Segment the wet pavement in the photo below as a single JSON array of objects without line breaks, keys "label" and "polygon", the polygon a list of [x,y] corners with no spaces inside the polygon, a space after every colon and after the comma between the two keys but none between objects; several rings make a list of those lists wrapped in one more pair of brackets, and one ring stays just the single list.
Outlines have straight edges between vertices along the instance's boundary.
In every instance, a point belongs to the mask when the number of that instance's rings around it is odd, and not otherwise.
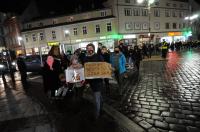
[{"label": "wet pavement", "polygon": [[127,91],[123,98],[121,106],[115,108],[117,109],[126,115],[132,120],[141,126],[147,131],[151,132],[155,132],[159,131],[164,132],[172,131],[183,132],[200,132],[200,53],[197,49],[196,51],[187,51],[180,53],[174,52],[170,52],[168,56],[167,60],[153,61],[143,61],[141,64],[140,74],[138,83],[136,85],[132,85]]},{"label": "wet pavement", "polygon": [[41,76],[29,76],[28,83],[29,88],[24,90],[21,84],[20,79],[18,72],[15,75],[15,80],[16,80],[15,84],[10,80],[9,76],[6,76],[6,81],[4,84],[1,77],[0,80],[0,131],[3,132],[69,132],[81,132],[85,131],[90,132],[103,132],[101,131],[108,132],[129,132],[128,130],[117,123],[114,119],[104,112],[101,113],[101,117],[98,120],[94,121],[93,117],[94,105],[89,101],[84,99],[78,100],[74,100],[69,97],[63,100],[55,100],[52,102],[50,102],[43,92]]}]

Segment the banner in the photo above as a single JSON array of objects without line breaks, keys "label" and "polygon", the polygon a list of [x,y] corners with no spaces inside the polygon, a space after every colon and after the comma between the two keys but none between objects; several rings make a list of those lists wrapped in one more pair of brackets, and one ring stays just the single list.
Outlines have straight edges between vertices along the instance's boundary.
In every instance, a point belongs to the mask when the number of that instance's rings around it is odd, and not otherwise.
[{"label": "banner", "polygon": [[102,78],[112,78],[111,64],[110,64],[106,62],[87,62],[89,63],[85,63],[84,66],[85,72],[84,70],[85,74],[85,78],[87,79]]},{"label": "banner", "polygon": [[65,72],[66,82],[75,83],[80,82],[84,80],[85,80],[84,73],[84,68],[76,69],[67,68],[67,70],[65,70]]}]

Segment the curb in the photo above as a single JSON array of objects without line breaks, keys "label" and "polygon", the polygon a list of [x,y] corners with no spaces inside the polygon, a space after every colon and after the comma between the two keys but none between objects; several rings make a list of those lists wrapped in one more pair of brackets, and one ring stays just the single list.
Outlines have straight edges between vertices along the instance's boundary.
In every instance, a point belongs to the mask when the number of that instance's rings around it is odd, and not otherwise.
[{"label": "curb", "polygon": [[103,108],[103,110],[117,121],[117,123],[126,128],[128,131],[133,132],[145,132],[145,130],[131,120],[116,110],[110,106],[104,103]]},{"label": "curb", "polygon": [[[103,111],[104,111],[110,116],[120,125],[126,129],[130,132],[145,132],[145,130],[141,127],[135,123],[127,117],[119,112],[117,110],[105,103],[103,103]],[[84,98],[92,102],[93,102],[93,98],[92,95],[87,94],[87,98],[86,96],[82,97]]]}]

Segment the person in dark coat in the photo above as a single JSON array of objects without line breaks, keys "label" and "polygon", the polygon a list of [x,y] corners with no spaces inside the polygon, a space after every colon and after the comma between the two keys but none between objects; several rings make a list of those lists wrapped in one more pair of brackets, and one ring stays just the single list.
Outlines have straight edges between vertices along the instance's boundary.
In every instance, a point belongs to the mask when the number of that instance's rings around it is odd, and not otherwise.
[{"label": "person in dark coat", "polygon": [[24,88],[27,88],[27,68],[24,60],[22,54],[20,54],[17,60],[17,64],[19,72],[20,72],[22,84]]},{"label": "person in dark coat", "polygon": [[[105,62],[110,63],[110,55],[107,50],[106,46],[102,46],[101,54]],[[104,80],[106,92],[107,95],[110,95],[110,91],[109,80],[110,79],[106,78]]]},{"label": "person in dark coat", "polygon": [[51,97],[54,97],[55,96],[55,92],[61,85],[61,83],[59,77],[60,76],[62,72],[61,65],[60,56],[59,47],[55,47],[53,46],[50,51],[47,58],[46,62],[44,64],[43,71],[43,75],[44,89],[45,93],[48,93],[50,90]]},{"label": "person in dark coat", "polygon": [[140,61],[142,60],[142,55],[141,51],[137,45],[133,47],[135,48],[134,49],[132,55],[132,59],[134,60],[135,64],[135,65],[139,72]]},{"label": "person in dark coat", "polygon": [[[96,119],[100,116],[100,112],[102,105],[101,107],[102,101],[101,92],[103,85],[103,79],[89,79],[87,80],[86,80],[89,84],[94,94],[95,105],[96,107],[95,115],[95,119]],[[95,53],[95,46],[92,44],[88,44],[86,48],[87,49],[87,53],[85,59],[84,58],[84,63],[91,62],[103,62],[103,58],[99,55]]]}]

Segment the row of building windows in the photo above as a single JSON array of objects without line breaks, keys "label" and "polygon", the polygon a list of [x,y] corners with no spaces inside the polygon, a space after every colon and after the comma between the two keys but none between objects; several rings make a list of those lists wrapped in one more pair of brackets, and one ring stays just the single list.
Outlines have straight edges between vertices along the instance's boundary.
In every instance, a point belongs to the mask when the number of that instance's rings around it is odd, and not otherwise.
[{"label": "row of building windows", "polygon": [[[167,2],[164,4],[168,7],[175,7],[173,8],[178,7],[178,4],[180,8],[183,8],[185,6],[181,3],[182,4],[171,3]],[[138,3],[137,0],[129,0],[125,0],[125,3],[131,3],[131,1],[133,1],[133,4],[137,4]],[[159,6],[160,5],[159,1],[155,1],[154,4],[155,6]],[[145,5],[147,2],[144,2]]]},{"label": "row of building windows", "polygon": [[[101,11],[100,14],[101,17],[103,17],[107,16],[107,12],[105,11]],[[58,19],[53,19],[52,22],[53,25],[58,23],[57,20]],[[26,28],[32,28],[32,24],[28,23],[30,24],[27,24]],[[40,27],[44,26],[43,22],[39,22],[38,25]],[[69,22],[73,21],[74,18],[73,17],[69,17],[68,21],[71,21]]]},{"label": "row of building windows", "polygon": [[[142,30],[140,29],[144,30],[148,30],[149,28],[149,23],[147,22],[142,23],[138,22],[132,23],[133,22],[129,22],[125,23],[125,29],[128,30],[134,30],[132,29],[137,30]],[[174,23],[165,23],[165,29],[181,29],[186,27],[186,24],[184,23],[178,23],[180,24]],[[160,24],[159,22],[155,22],[154,24],[154,28],[155,30],[159,30],[160,28]]]},{"label": "row of building windows", "polygon": [[[98,23],[95,27],[95,31],[97,34],[101,32],[101,28],[99,24]],[[84,26],[82,28],[82,34],[84,35],[88,34],[87,28],[88,27]],[[112,27],[111,23],[107,23],[107,32],[111,32],[112,31]],[[73,34],[74,36],[78,35],[78,28],[73,28]],[[51,34],[52,36],[52,40],[56,39],[56,31],[52,31]],[[40,41],[44,40],[44,33],[39,33],[39,40],[42,40]],[[36,34],[32,34],[32,39],[33,41],[37,41],[37,37]],[[25,39],[27,43],[29,40],[28,39],[28,35],[25,35]],[[66,34],[65,32],[65,37],[68,37],[69,35],[70,34]]]},{"label": "row of building windows", "polygon": [[[149,12],[147,9],[144,9],[136,8],[132,10],[131,8],[125,8],[124,11],[125,16],[148,16]],[[186,14],[186,13],[182,11],[179,11],[179,12],[175,10],[165,10],[165,17],[170,17],[170,16],[174,17],[178,17],[178,15],[181,19],[182,18],[187,15]],[[156,17],[160,17],[160,9],[154,9],[154,16]]]}]

